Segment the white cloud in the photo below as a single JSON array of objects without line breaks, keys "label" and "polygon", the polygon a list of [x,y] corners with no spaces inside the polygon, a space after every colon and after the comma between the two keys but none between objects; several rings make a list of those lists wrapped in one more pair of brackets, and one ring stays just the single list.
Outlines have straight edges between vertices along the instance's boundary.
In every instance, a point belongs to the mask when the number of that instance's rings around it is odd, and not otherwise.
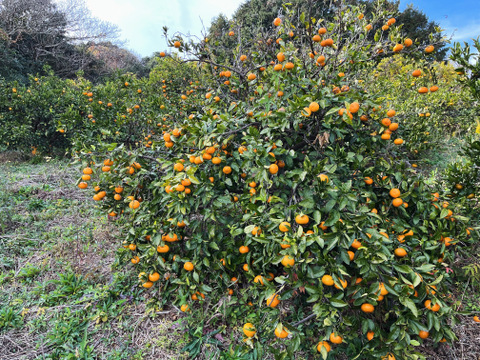
[{"label": "white cloud", "polygon": [[200,36],[202,31],[202,22],[207,29],[212,19],[222,13],[230,17],[244,0],[85,0],[88,6],[94,16],[118,25],[122,31],[121,37],[128,41],[126,47],[144,56],[150,55],[155,51],[165,50],[166,46],[163,36],[162,26],[168,26],[170,35],[177,31],[188,33]]}]

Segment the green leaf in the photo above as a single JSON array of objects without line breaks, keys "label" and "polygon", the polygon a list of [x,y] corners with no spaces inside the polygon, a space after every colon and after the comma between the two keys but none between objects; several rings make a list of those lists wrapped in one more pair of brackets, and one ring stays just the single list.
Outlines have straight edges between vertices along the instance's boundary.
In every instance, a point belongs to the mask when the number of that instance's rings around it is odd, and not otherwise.
[{"label": "green leaf", "polygon": [[417,309],[415,304],[411,299],[407,298],[400,297],[399,300],[403,305],[410,309],[410,310],[415,317],[418,317],[418,309]]},{"label": "green leaf", "polygon": [[348,305],[345,301],[334,298],[330,299],[330,304],[334,306],[335,307],[340,308],[348,306]]}]

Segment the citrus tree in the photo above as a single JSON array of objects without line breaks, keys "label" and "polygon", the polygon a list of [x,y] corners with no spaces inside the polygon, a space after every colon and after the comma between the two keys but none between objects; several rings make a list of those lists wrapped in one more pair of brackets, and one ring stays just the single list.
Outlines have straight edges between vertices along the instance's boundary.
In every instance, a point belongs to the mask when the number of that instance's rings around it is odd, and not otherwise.
[{"label": "citrus tree", "polygon": [[21,84],[14,82],[0,82],[0,139],[2,147],[9,149],[48,153],[63,153],[70,143],[68,136],[62,131],[58,131],[57,120],[60,115],[69,108],[71,104],[76,102],[77,91],[69,91],[73,82],[69,80],[62,80],[51,73],[46,76],[30,76],[27,84]]},{"label": "citrus tree", "polygon": [[[193,43],[180,34],[169,37],[169,44],[180,52],[178,59],[167,56],[159,61],[164,70],[152,73],[138,110],[145,112],[135,121],[136,141],[109,143],[98,137],[95,146],[90,139],[79,138],[76,144],[78,162],[85,164],[79,188],[93,188],[93,198],[125,232],[119,260],[138,268],[139,284],[157,296],[160,302],[173,304],[198,322],[243,324],[244,354],[274,353],[279,358],[293,358],[296,351],[313,352],[325,359],[342,353],[353,359],[389,358],[423,358],[414,348],[425,341],[450,342],[456,338],[450,327],[456,321],[446,293],[450,276],[444,269],[454,259],[456,245],[468,238],[467,220],[453,201],[447,203],[437,189],[430,188],[405,162],[407,140],[398,136],[408,115],[397,113],[395,99],[386,99],[380,91],[368,91],[365,85],[383,53],[401,53],[422,65],[435,50],[435,44],[416,43],[403,37],[394,17],[379,2],[371,18],[365,18],[362,8],[339,3],[330,9],[336,14],[328,21],[290,12],[287,5],[258,46],[246,52],[240,47],[223,62],[215,61],[215,38]],[[118,120],[132,109],[124,100],[133,101],[138,95],[123,96],[124,80],[116,82],[119,108],[114,124],[105,109],[94,114],[95,124],[111,124],[120,134],[130,126]],[[170,66],[172,60],[179,61],[182,55],[185,63],[194,63],[188,75],[173,80],[169,75],[182,70]],[[433,82],[423,96],[431,97]]]}]

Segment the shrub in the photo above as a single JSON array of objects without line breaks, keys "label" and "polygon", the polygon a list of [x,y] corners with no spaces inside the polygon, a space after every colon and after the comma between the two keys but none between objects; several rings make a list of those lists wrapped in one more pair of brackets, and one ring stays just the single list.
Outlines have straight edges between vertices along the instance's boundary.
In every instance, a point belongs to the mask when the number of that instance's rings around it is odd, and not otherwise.
[{"label": "shrub", "polygon": [[[428,338],[435,342],[455,340],[450,327],[455,321],[446,292],[450,279],[444,267],[455,258],[455,244],[467,238],[467,221],[453,201],[442,203],[444,197],[428,186],[405,161],[407,152],[393,122],[401,129],[408,114],[394,114],[397,105],[379,92],[367,92],[362,80],[369,79],[382,52],[390,52],[405,40],[389,14],[379,4],[371,19],[364,18],[360,7],[338,4],[333,22],[292,15],[287,6],[280,26],[274,26],[256,51],[245,53],[239,47],[224,64],[214,61],[214,38],[197,43],[185,41],[178,33],[169,42],[185,54],[186,61],[198,60],[189,78],[175,79],[175,86],[169,86],[172,59],[164,59],[165,72],[156,73],[140,96],[122,88],[124,79],[108,86],[118,89],[116,116],[109,117],[108,110],[87,106],[97,121],[90,126],[96,133],[105,126],[115,126],[119,134],[135,134],[135,141],[106,143],[116,136],[80,137],[76,143],[77,157],[85,167],[81,187],[94,187],[94,198],[126,231],[120,258],[138,268],[140,284],[185,311],[209,316],[221,314],[210,323],[236,321],[253,324],[257,334],[246,340],[246,345],[292,358],[295,351],[320,352],[324,358],[346,353],[349,358],[421,358],[413,349]],[[426,44],[415,44],[400,51],[413,62],[420,58],[426,67],[433,56]],[[372,41],[368,40],[369,23],[379,28]],[[141,97],[139,112],[126,110]],[[131,116],[135,121],[118,121]],[[380,30],[388,22],[389,30]]]}]

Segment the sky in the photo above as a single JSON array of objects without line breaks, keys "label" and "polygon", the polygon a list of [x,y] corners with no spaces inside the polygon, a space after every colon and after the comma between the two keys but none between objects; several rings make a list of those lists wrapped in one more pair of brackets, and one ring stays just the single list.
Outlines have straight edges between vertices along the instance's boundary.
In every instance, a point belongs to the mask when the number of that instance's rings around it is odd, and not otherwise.
[{"label": "sky", "polygon": [[222,13],[229,18],[244,0],[86,0],[87,5],[94,16],[120,26],[121,32],[120,38],[127,40],[125,47],[142,56],[149,56],[158,51],[168,50],[163,34],[163,27],[168,26],[170,36],[177,31],[187,34],[188,33],[200,36],[203,28],[208,29],[212,19]]},{"label": "sky", "polygon": [[416,8],[426,14],[429,20],[439,23],[441,28],[445,30],[445,34],[449,37],[452,36],[453,41],[461,42],[468,41],[473,38],[480,36],[480,0],[400,0],[400,10],[404,10],[407,5],[411,4]]},{"label": "sky", "polygon": [[[126,40],[125,47],[141,56],[148,56],[157,51],[168,50],[163,35],[163,26],[167,26],[171,35],[176,31],[193,34],[200,36],[203,28],[207,29],[212,19],[222,13],[230,18],[234,11],[246,0],[86,0],[87,5],[94,16],[118,25],[121,30],[121,39]],[[401,11],[410,4],[425,13],[429,19],[437,22],[454,41],[467,41],[472,38],[480,35],[480,0],[400,0]]]}]

